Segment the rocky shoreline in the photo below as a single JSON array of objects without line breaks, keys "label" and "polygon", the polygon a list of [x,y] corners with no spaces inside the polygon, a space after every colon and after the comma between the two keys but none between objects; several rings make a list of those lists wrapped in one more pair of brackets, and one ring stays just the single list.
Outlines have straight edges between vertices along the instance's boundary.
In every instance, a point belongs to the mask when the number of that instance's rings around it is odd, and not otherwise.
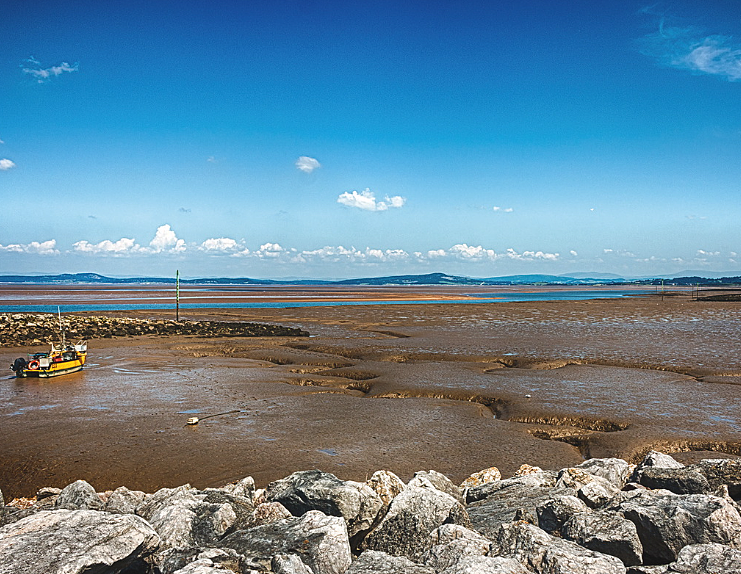
[{"label": "rocky shoreline", "polygon": [[[139,336],[162,336],[185,335],[208,337],[305,337],[310,334],[300,329],[276,325],[245,322],[201,321],[181,321],[157,319],[119,318],[101,316],[88,316],[66,315],[61,319],[68,339],[92,339]],[[0,347],[11,347],[48,344],[59,339],[59,320],[54,314],[16,314],[0,314]]]},{"label": "rocky shoreline", "polygon": [[604,574],[741,573],[741,475],[741,461],[710,459],[686,467],[667,455],[651,451],[637,467],[617,458],[590,459],[576,467],[551,471],[523,465],[513,478],[502,479],[496,467],[475,474],[458,486],[436,471],[417,472],[406,485],[393,472],[379,471],[365,482],[344,481],[318,470],[296,472],[259,490],[251,477],[219,488],[195,489],[188,485],[161,489],[151,495],[121,487],[101,494],[82,479],[62,489],[42,488],[34,499],[0,504],[0,571],[9,574],[32,572],[159,574],[362,574],[374,572],[394,574]]}]

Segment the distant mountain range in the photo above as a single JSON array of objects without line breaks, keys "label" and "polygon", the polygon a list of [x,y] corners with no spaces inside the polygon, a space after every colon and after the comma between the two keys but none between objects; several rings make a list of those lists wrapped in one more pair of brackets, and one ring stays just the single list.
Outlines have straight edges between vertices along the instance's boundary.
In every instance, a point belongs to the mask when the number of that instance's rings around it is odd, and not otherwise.
[{"label": "distant mountain range", "polygon": [[[702,276],[698,271],[675,277],[659,277],[626,279],[614,274],[581,272],[562,276],[534,274],[483,278],[475,278],[437,273],[418,275],[403,275],[340,280],[271,280],[247,278],[211,278],[181,279],[181,284],[214,285],[335,285],[339,286],[426,285],[581,285],[615,285],[619,284],[632,285],[682,285],[720,285],[741,284],[741,276],[731,276],[717,277],[715,273],[706,274],[714,277]],[[10,284],[175,284],[175,277],[146,277],[114,278],[92,273],[45,275],[0,275],[0,283]]]}]

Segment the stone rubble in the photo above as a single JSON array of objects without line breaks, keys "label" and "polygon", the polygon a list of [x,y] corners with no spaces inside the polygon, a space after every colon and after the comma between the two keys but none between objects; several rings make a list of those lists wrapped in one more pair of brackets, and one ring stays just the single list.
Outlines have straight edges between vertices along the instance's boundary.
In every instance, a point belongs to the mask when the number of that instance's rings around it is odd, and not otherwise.
[{"label": "stone rubble", "polygon": [[[64,315],[62,321],[67,339],[72,340],[110,338],[116,337],[188,335],[206,337],[271,337],[276,336],[299,337],[309,336],[309,333],[300,329],[276,325],[242,322],[200,321],[181,321],[154,319],[120,318],[100,316]],[[45,345],[59,340],[59,320],[56,314],[5,314],[0,314],[0,347],[11,347],[37,345]]]},{"label": "stone rubble", "polygon": [[0,492],[0,573],[9,574],[33,572],[78,574],[497,574],[741,574],[741,515],[736,501],[741,483],[741,463],[714,458],[685,468],[668,455],[652,452],[636,468],[619,459],[591,459],[577,467],[551,471],[539,469],[502,480],[492,468],[459,486],[435,471],[420,471],[406,484],[389,471],[378,471],[365,483],[347,481],[317,470],[298,472],[258,490],[250,477],[224,487],[201,490],[185,485],[149,494],[120,487],[114,491],[98,492],[82,479],[60,489],[42,488],[35,499],[5,503]]}]

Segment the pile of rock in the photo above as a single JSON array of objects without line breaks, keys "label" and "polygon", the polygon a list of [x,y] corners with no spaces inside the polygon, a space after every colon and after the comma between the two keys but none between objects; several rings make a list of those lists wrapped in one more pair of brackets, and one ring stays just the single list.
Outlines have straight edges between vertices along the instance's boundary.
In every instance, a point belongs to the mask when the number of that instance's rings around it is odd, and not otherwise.
[{"label": "pile of rock", "polygon": [[[61,320],[68,339],[88,339],[150,335],[160,336],[179,335],[188,335],[208,337],[226,337],[309,336],[307,332],[300,329],[275,325],[241,322],[152,320],[148,319],[118,318],[99,316],[83,316],[67,315]],[[59,340],[59,320],[54,314],[0,314],[0,347],[7,347],[44,344]]]},{"label": "pile of rock", "polygon": [[391,472],[379,471],[364,483],[343,480],[318,470],[298,472],[257,491],[251,477],[218,489],[197,490],[188,485],[147,494],[122,488],[99,494],[87,483],[79,480],[63,489],[42,488],[31,508],[0,507],[0,572],[215,574],[243,573],[308,574],[490,574],[602,574],[741,573],[741,510],[730,495],[741,487],[741,461],[709,460],[686,468],[667,455],[651,452],[637,468],[620,459],[591,459],[576,467],[551,472],[528,466],[514,477],[502,480],[495,469],[476,474],[461,488],[436,471],[418,472],[407,485]]}]

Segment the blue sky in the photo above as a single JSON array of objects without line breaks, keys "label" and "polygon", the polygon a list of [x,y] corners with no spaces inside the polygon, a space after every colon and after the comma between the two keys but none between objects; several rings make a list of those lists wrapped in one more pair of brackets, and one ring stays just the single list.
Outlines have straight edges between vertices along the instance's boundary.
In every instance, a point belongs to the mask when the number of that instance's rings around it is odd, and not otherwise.
[{"label": "blue sky", "polygon": [[676,273],[688,269],[741,274],[741,104],[741,5],[735,0],[660,3],[571,1],[567,2],[250,2],[57,2],[32,0],[8,4],[0,21],[0,193],[4,215],[0,228],[0,273],[93,272],[117,275],[168,275],[274,277],[349,277],[437,271],[483,277],[522,273],[610,272],[630,276]]}]

